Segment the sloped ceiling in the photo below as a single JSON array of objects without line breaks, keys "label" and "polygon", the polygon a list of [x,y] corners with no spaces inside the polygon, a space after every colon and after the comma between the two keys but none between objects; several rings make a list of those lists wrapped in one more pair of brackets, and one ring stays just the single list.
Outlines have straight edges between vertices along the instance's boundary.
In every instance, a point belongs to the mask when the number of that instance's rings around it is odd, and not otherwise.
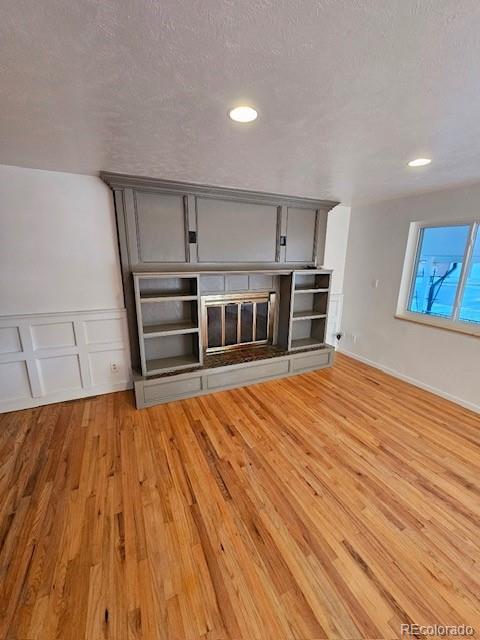
[{"label": "sloped ceiling", "polygon": [[[103,170],[341,200],[347,203],[385,198],[480,180],[480,2],[474,0],[160,0],[3,0],[0,5],[0,163],[93,174]],[[243,126],[228,120],[228,109],[244,101],[256,106],[261,116],[255,123]],[[426,155],[433,158],[432,166],[415,171],[405,167],[409,158]]]}]

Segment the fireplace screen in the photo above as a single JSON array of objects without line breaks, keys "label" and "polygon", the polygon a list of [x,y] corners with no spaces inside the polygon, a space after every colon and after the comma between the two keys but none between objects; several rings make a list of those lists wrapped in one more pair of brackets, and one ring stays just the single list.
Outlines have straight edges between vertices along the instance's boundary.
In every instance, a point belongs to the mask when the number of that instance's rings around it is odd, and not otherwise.
[{"label": "fireplace screen", "polygon": [[269,292],[246,292],[239,294],[227,294],[202,296],[202,326],[204,346],[207,352],[216,352],[254,344],[263,344],[271,342],[274,313],[275,293]]}]

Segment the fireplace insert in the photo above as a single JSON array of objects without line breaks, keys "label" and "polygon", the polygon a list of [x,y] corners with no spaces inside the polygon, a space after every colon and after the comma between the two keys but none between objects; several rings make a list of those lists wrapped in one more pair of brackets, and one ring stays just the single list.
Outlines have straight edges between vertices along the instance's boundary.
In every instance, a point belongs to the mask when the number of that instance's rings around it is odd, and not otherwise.
[{"label": "fireplace insert", "polygon": [[272,342],[275,311],[275,292],[250,292],[243,293],[206,295],[201,297],[201,327],[203,334],[203,343],[206,353],[220,352],[232,349],[237,349],[247,346],[267,344]]}]

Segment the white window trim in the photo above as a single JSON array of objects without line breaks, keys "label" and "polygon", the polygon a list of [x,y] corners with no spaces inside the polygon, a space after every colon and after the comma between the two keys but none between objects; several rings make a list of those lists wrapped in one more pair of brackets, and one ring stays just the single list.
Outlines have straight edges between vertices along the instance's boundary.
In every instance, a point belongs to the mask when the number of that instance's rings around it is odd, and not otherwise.
[{"label": "white window trim", "polygon": [[[458,221],[447,220],[431,222],[433,221],[412,222],[410,226],[397,306],[395,317],[400,319],[480,337],[480,326],[469,322],[463,321],[458,318],[460,303],[468,276],[468,267],[477,234],[480,234],[480,222],[478,218]],[[471,225],[469,237],[463,258],[462,268],[454,306],[454,318],[448,319],[412,312],[407,309],[414,275],[416,271],[419,246],[422,229],[429,227],[460,226]]]}]

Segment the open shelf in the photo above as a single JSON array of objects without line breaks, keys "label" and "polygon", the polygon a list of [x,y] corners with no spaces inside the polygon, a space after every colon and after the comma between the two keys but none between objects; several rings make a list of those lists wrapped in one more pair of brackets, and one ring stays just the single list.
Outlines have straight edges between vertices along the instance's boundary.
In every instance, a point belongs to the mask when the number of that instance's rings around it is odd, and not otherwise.
[{"label": "open shelf", "polygon": [[320,291],[311,291],[309,292],[302,290],[299,296],[299,291],[295,290],[293,302],[292,317],[293,320],[318,318],[326,317],[328,305],[328,292]]},{"label": "open shelf", "polygon": [[322,290],[328,290],[330,286],[330,273],[301,273],[295,272],[295,286],[294,288],[295,292],[300,292],[307,291],[314,292]]},{"label": "open shelf", "polygon": [[170,275],[141,273],[134,275],[135,292],[137,304],[137,323],[139,334],[142,375],[150,376],[178,370],[200,366],[203,360],[199,322],[199,314],[198,275],[186,275],[180,274]]},{"label": "open shelf", "polygon": [[328,293],[329,289],[327,288],[318,288],[306,286],[305,287],[301,287],[295,288],[294,294],[299,294],[306,293],[304,294],[324,293]]},{"label": "open shelf", "polygon": [[323,340],[310,336],[310,337],[294,339],[291,344],[291,350],[304,349],[309,348],[320,347],[324,344]]},{"label": "open shelf", "polygon": [[325,315],[320,318],[302,318],[298,317],[295,322],[292,322],[290,350],[320,347],[325,343],[326,317]]},{"label": "open shelf", "polygon": [[181,322],[163,323],[145,326],[143,328],[144,337],[147,338],[157,337],[165,335],[169,335],[191,333],[199,332],[198,326],[194,322],[188,321],[186,322]]},{"label": "open shelf", "polygon": [[193,354],[186,354],[184,355],[174,356],[154,359],[145,361],[148,375],[152,375],[174,370],[194,367],[199,365],[200,363],[197,357]]},{"label": "open shelf", "polygon": [[150,293],[146,294],[140,294],[140,301],[143,303],[167,302],[174,301],[192,301],[197,300],[197,295],[183,294],[176,295],[161,293]]},{"label": "open shelf", "polygon": [[314,310],[309,310],[305,311],[294,311],[292,317],[293,320],[300,320],[320,318],[326,318],[326,314],[318,312]]},{"label": "open shelf", "polygon": [[141,301],[144,302],[161,300],[190,299],[195,299],[198,294],[198,283],[196,277],[189,276],[183,277],[179,276],[165,277],[167,276],[138,275],[138,287]]},{"label": "open shelf", "polygon": [[146,373],[149,375],[167,370],[172,370],[181,368],[197,366],[201,364],[199,355],[198,334],[198,328],[194,332],[189,333],[185,332],[181,333],[176,332],[157,335],[145,338],[144,343]]}]

